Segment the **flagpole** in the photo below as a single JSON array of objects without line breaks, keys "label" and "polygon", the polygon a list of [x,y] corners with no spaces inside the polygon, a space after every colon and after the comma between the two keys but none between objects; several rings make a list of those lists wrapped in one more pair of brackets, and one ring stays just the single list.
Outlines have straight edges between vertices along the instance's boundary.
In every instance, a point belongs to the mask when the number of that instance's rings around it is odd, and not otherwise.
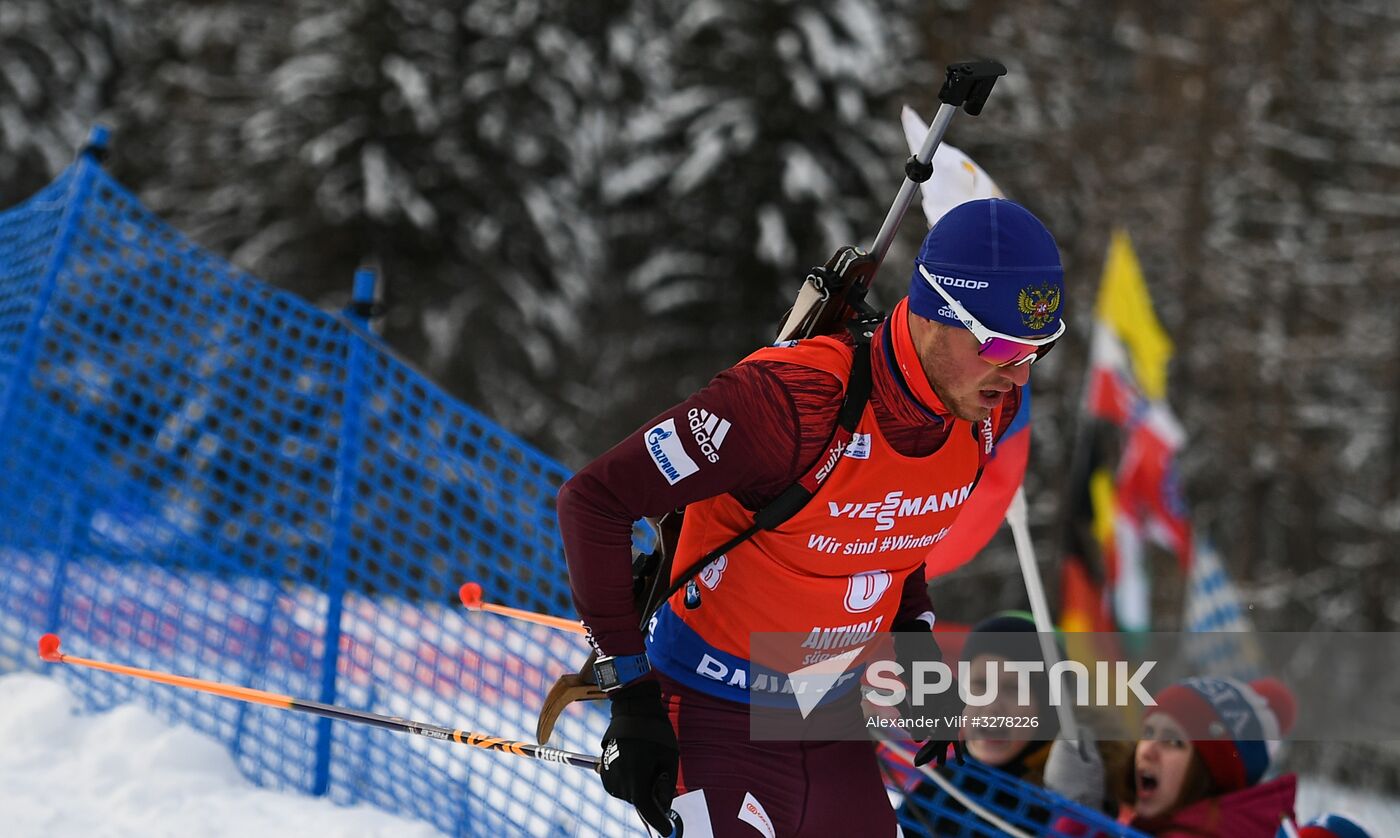
[{"label": "flagpole", "polygon": [[[1027,503],[1023,484],[1016,492],[1006,513],[1006,519],[1011,528],[1018,558],[1046,664],[1050,667],[1059,662],[1058,652],[1050,638],[1054,628],[1029,532]],[[1088,361],[1079,400],[1081,415],[1076,431],[1070,466],[1070,485],[1077,489],[1081,473],[1087,483],[1090,457],[1089,444],[1089,426],[1084,419],[1093,369],[1094,336],[1092,330],[1099,328],[1096,317],[1091,331]],[[1080,742],[1078,726],[1071,708],[1062,701],[1056,708],[1064,739]],[[1062,530],[1061,561],[1075,537],[1072,499],[1065,509]],[[1081,557],[1083,561],[1087,571],[1087,557]],[[1069,691],[1061,690],[1061,696],[1069,695]]]},{"label": "flagpole", "polygon": [[[1029,532],[1027,506],[1023,487],[1018,487],[1007,510],[1006,518],[1011,528],[1016,549],[1045,663],[1048,670],[1061,661],[1052,639],[1053,625],[1050,619],[1048,605]],[[1078,726],[1071,707],[1063,700],[1055,706],[1063,738],[1076,742],[1080,741]],[[1071,693],[1061,690],[1062,697]]]},{"label": "flagpole", "polygon": [[[1102,280],[1095,303],[1095,313],[1089,331],[1089,343],[1084,375],[1078,400],[1080,415],[1076,425],[1068,473],[1068,483],[1076,494],[1083,486],[1087,490],[1091,477],[1093,454],[1091,448],[1093,437],[1093,420],[1089,415],[1089,402],[1099,330],[1105,328],[1097,314],[1098,300],[1104,293]],[[1078,499],[1077,494],[1066,501],[1061,520],[1060,545],[1060,562],[1063,571],[1065,559],[1075,546],[1086,548],[1093,542],[1092,538],[1085,538],[1079,533],[1075,515]],[[1100,583],[1103,570],[1102,545],[1097,545],[1098,573],[1091,566],[1087,548],[1078,551],[1082,568],[1092,581]],[[1093,505],[1091,497],[1088,512],[1093,516]],[[1104,604],[1101,600],[1096,607],[1101,610]],[[1106,256],[1105,271],[1109,265]]]},{"label": "flagpole", "polygon": [[[1027,505],[1023,485],[1017,491],[1007,511],[1006,519],[1012,530],[1019,561],[1047,666],[1058,661],[1058,653],[1047,636],[1054,628],[1029,533]],[[1096,315],[1091,326],[1089,349],[1079,399],[1080,419],[1076,427],[1069,471],[1069,484],[1076,492],[1081,485],[1087,486],[1090,476],[1092,429],[1088,417],[1088,404],[1093,375],[1095,344],[1098,329],[1103,328]],[[1075,497],[1066,502],[1062,517],[1060,555],[1061,568],[1073,544],[1084,541],[1076,532]],[[1061,706],[1057,708],[1062,730],[1075,732],[1065,734],[1067,739],[1078,741],[1077,724],[1069,707]],[[1081,555],[1080,560],[1086,573],[1093,575],[1088,555]]]}]

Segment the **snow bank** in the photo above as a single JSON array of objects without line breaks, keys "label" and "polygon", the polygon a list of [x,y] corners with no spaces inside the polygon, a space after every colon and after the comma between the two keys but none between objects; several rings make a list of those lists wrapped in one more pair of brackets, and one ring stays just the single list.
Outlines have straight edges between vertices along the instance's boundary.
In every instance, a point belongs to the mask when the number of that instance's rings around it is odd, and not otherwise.
[{"label": "snow bank", "polygon": [[243,778],[221,744],[184,726],[172,727],[143,709],[127,705],[99,715],[76,716],[73,694],[58,680],[23,672],[0,676],[0,812],[4,812],[3,834],[17,838],[66,838],[70,836],[244,836],[301,838],[310,835],[344,838],[436,838],[440,834],[426,824],[390,815],[368,806],[341,807],[321,799],[260,789]]},{"label": "snow bank", "polygon": [[[77,715],[75,698],[61,681],[22,671],[0,677],[0,811],[3,815],[3,834],[17,838],[73,838],[91,836],[209,836],[299,837],[313,835],[340,838],[434,838],[440,835],[427,824],[398,817],[368,806],[340,807],[322,799],[258,789],[240,775],[231,757],[218,742],[183,726],[171,726],[132,704],[98,715]],[[1350,789],[1322,779],[1302,777],[1297,810],[1304,819],[1328,810],[1348,814],[1377,836],[1400,835],[1400,798]]]}]

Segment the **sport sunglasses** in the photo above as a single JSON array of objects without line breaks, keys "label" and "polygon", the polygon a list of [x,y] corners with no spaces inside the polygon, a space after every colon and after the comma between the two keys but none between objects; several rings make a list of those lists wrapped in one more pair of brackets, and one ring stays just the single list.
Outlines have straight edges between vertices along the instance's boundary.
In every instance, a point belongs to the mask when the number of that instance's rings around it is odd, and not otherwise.
[{"label": "sport sunglasses", "polygon": [[988,329],[963,306],[936,282],[923,265],[918,265],[918,269],[928,283],[946,302],[956,317],[973,335],[980,342],[979,357],[998,367],[1018,366],[1031,363],[1047,354],[1066,329],[1066,323],[1062,318],[1055,333],[1047,337],[1035,339],[1014,337]]}]

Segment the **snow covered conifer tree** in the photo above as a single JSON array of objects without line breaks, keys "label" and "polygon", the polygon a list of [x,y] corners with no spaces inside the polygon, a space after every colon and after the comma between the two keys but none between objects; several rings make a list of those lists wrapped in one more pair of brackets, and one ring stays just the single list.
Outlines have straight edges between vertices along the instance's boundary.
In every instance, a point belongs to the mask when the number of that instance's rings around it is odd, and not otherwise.
[{"label": "snow covered conifer tree", "polygon": [[[902,177],[903,148],[897,122],[900,97],[915,79],[935,90],[942,73],[915,60],[906,2],[898,0],[833,0],[758,4],[724,0],[704,4],[668,2],[635,9],[629,47],[645,87],[626,124],[626,164],[609,174],[603,187],[610,214],[609,241],[625,291],[640,305],[632,353],[639,368],[656,371],[610,426],[612,437],[653,413],[655,408],[698,387],[717,370],[771,337],[807,266],[823,263],[835,248],[845,244],[869,245]],[[645,40],[644,32],[657,32],[660,42]]]}]

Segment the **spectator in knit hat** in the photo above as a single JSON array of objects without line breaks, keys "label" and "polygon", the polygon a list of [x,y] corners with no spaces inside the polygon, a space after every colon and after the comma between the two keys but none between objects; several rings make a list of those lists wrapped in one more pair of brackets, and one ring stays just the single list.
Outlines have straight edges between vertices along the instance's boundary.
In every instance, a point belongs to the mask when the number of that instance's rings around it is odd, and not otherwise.
[{"label": "spectator in knit hat", "polygon": [[1280,741],[1292,727],[1296,706],[1289,690],[1274,678],[1247,683],[1225,678],[1191,678],[1164,689],[1145,716],[1143,737],[1138,742],[1124,797],[1129,806],[1120,820],[1153,836],[1221,836],[1225,838],[1272,838],[1284,817],[1292,817],[1297,778],[1289,774],[1264,783],[1263,779]]}]

